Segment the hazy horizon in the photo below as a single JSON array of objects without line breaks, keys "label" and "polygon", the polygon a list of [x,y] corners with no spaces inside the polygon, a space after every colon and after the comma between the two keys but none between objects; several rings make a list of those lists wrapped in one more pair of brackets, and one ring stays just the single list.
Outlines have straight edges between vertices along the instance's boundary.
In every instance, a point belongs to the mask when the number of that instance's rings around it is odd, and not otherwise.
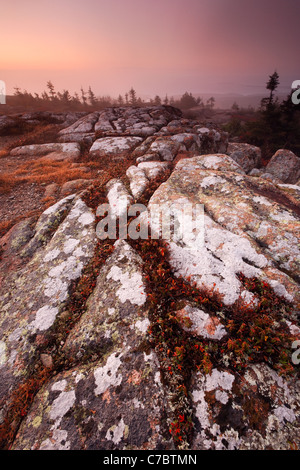
[{"label": "hazy horizon", "polygon": [[277,69],[280,79],[279,92],[288,93],[294,80],[300,79],[297,49],[300,38],[300,29],[298,23],[300,4],[299,0],[189,0],[79,0],[74,1],[42,0],[13,1],[2,5],[0,23],[1,51],[0,79],[6,82],[7,94],[13,94],[15,88],[40,93],[45,90],[47,81],[51,80],[58,92],[66,88],[72,94],[90,86],[96,95],[116,97],[134,87],[138,96],[152,97],[157,94],[162,97],[182,94],[186,91],[194,93],[238,93],[246,95],[264,93],[268,77]]}]

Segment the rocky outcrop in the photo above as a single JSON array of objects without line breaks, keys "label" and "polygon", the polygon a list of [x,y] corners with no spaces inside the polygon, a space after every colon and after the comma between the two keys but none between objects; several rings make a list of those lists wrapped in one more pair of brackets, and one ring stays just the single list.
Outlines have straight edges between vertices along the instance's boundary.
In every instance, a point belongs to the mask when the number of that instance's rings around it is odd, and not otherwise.
[{"label": "rocky outcrop", "polygon": [[[0,294],[0,435],[2,447],[17,450],[122,450],[287,449],[299,447],[300,402],[299,397],[299,246],[300,188],[295,184],[285,184],[281,178],[273,182],[252,173],[260,162],[259,151],[246,146],[227,150],[227,134],[182,118],[181,113],[169,107],[153,108],[116,108],[81,116],[61,130],[59,140],[75,146],[86,138],[90,145],[87,150],[89,159],[115,159],[115,164],[130,162],[123,174],[100,185],[98,179],[87,189],[75,182],[67,188],[74,193],[58,201],[40,215],[20,222],[1,240],[2,254]],[[141,201],[146,209],[136,220],[129,217],[127,225],[146,226],[148,237],[120,237],[117,228],[113,239],[100,239],[97,227],[109,208],[111,221],[126,215],[129,206]],[[157,208],[167,217],[171,205],[173,209],[169,238],[157,238],[157,228],[151,216]],[[181,215],[183,206],[202,208],[197,214],[202,224],[193,225]],[[97,211],[103,202],[107,211]],[[36,146],[36,156],[43,156]],[[200,237],[195,235],[200,226]]]}]

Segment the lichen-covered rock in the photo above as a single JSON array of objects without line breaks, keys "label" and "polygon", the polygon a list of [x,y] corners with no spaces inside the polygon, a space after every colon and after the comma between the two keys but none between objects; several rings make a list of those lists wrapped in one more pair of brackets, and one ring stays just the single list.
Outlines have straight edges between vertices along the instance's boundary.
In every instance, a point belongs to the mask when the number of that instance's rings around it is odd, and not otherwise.
[{"label": "lichen-covered rock", "polygon": [[92,144],[95,139],[95,133],[89,133],[77,132],[79,133],[73,132],[75,133],[69,133],[63,134],[58,137],[58,141],[62,143],[75,142],[81,144],[85,144],[91,146]]},{"label": "lichen-covered rock", "polygon": [[172,443],[165,438],[166,431],[161,422],[164,400],[157,359],[153,352],[147,353],[129,347],[123,346],[97,363],[64,372],[53,378],[38,394],[13,446],[13,450],[134,450],[173,449]]},{"label": "lichen-covered rock", "polygon": [[68,127],[61,130],[59,133],[60,136],[66,136],[70,134],[85,134],[92,133],[94,130],[95,123],[96,123],[99,117],[99,112],[94,112],[84,116]]},{"label": "lichen-covered rock", "polygon": [[36,251],[39,247],[46,244],[53,234],[56,229],[62,221],[68,212],[73,201],[76,195],[69,195],[71,196],[62,199],[55,204],[44,211],[39,218],[35,226],[34,230],[33,235],[30,240],[23,249],[20,253],[21,257],[31,257]]},{"label": "lichen-covered rock", "polygon": [[299,383],[294,379],[288,380],[284,379],[266,365],[255,365],[248,368],[243,375],[236,376],[231,371],[213,369],[210,375],[205,376],[198,373],[193,376],[192,396],[195,413],[197,433],[195,432],[192,448],[199,450],[249,450],[253,449],[262,450],[268,449],[285,450],[290,450],[292,444],[299,445],[299,438],[298,431],[300,411],[299,392]]},{"label": "lichen-covered rock", "polygon": [[294,184],[297,182],[300,176],[300,158],[296,156],[293,152],[285,149],[279,149],[273,156],[269,162],[266,167],[266,172],[271,174],[280,179],[283,183]]},{"label": "lichen-covered rock", "polygon": [[142,195],[149,183],[149,181],[145,173],[142,169],[133,165],[126,170],[126,175],[129,179],[130,183],[130,189],[132,194],[136,199],[138,198]]},{"label": "lichen-covered rock", "polygon": [[77,142],[73,142],[69,143],[60,143],[40,144],[36,144],[28,145],[17,147],[12,150],[10,154],[13,156],[28,156],[34,158],[38,157],[40,158],[44,158],[48,160],[55,160],[57,161],[62,160],[73,161],[77,159],[80,155],[81,151],[80,146]]},{"label": "lichen-covered rock", "polygon": [[212,155],[184,160],[179,162],[168,181],[159,187],[150,200],[148,207],[150,212],[152,206],[159,205],[164,210],[170,203],[189,204],[203,204],[206,210],[203,217],[204,235],[204,243],[200,244],[197,238],[189,244],[185,242],[178,243],[172,239],[168,241],[172,265],[176,273],[193,280],[200,286],[205,286],[209,288],[214,287],[223,297],[224,303],[232,304],[242,295],[249,300],[249,295],[243,289],[237,277],[238,272],[246,276],[262,278],[268,281],[277,292],[289,299],[299,300],[298,282],[299,276],[299,217],[299,207],[295,201],[282,193],[279,188],[266,181],[230,171],[223,171],[219,169],[203,169],[203,158],[206,162],[212,159],[213,166],[206,163],[206,167],[223,168],[214,164],[224,161],[222,157]]},{"label": "lichen-covered rock", "polygon": [[169,138],[163,137],[159,137],[151,144],[150,148],[150,152],[158,153],[160,156],[162,160],[169,161],[173,161],[177,154],[181,148],[181,146],[179,142],[173,141]]},{"label": "lichen-covered rock", "polygon": [[95,157],[99,158],[108,156],[114,158],[123,157],[125,152],[129,153],[143,140],[139,137],[104,137],[96,140],[91,147],[90,152],[91,157]]},{"label": "lichen-covered rock", "polygon": [[10,402],[13,392],[24,382],[29,378],[38,358],[37,352],[41,344],[45,342],[48,334],[63,311],[68,298],[71,284],[79,278],[85,266],[90,260],[93,255],[96,243],[95,224],[95,216],[80,198],[75,198],[71,196],[51,207],[44,212],[37,223],[35,229],[35,234],[29,243],[30,247],[23,247],[24,253],[33,256],[29,262],[16,272],[9,275],[1,285],[0,318],[0,325],[2,357],[0,367],[0,402],[4,411]]},{"label": "lichen-covered rock", "polygon": [[108,182],[106,186],[107,190],[107,196],[108,202],[110,206],[111,216],[114,218],[122,217],[126,215],[127,216],[128,207],[132,204],[133,200],[132,195],[128,191],[126,187],[120,179],[113,179]]},{"label": "lichen-covered rock", "polygon": [[261,164],[261,150],[257,147],[249,144],[243,143],[228,143],[227,153],[246,171],[244,172],[248,173],[255,168],[259,168]]},{"label": "lichen-covered rock", "polygon": [[183,162],[178,164],[177,168],[180,168],[182,164],[186,169],[190,164],[191,169],[200,167],[204,169],[210,170],[226,171],[233,172],[241,174],[245,174],[245,172],[240,165],[236,162],[229,156],[225,154],[208,154],[206,155],[202,155],[198,156],[196,163],[193,158],[190,163],[186,160]]},{"label": "lichen-covered rock", "polygon": [[97,134],[101,134],[103,137],[124,135],[125,136],[137,136],[145,138],[153,135],[169,122],[176,116],[181,116],[181,112],[177,109],[170,106],[161,106],[159,107],[148,107],[138,108],[129,107],[109,108],[100,112],[98,120],[94,126],[94,130]]},{"label": "lichen-covered rock", "polygon": [[81,190],[85,189],[90,185],[92,184],[92,180],[85,179],[81,178],[82,179],[72,180],[67,182],[62,185],[60,194],[62,198],[68,194],[72,194],[76,193]]},{"label": "lichen-covered rock", "polygon": [[65,350],[69,351],[70,357],[83,357],[88,350],[102,350],[106,353],[128,343],[133,330],[145,334],[150,323],[145,312],[144,307],[146,300],[145,286],[143,281],[142,260],[125,241],[118,240],[115,244],[114,254],[107,260],[98,277],[94,292],[89,299],[85,313],[70,334],[65,345]]},{"label": "lichen-covered rock", "polygon": [[169,168],[169,166],[168,162],[148,161],[150,162],[142,162],[138,164],[138,168],[143,171],[146,175],[146,177],[150,180],[154,179],[165,171]]},{"label": "lichen-covered rock", "polygon": [[227,334],[225,329],[220,321],[217,316],[214,316],[198,308],[192,306],[191,304],[187,303],[182,309],[176,312],[176,317],[184,330],[196,336],[218,340],[222,339]]},{"label": "lichen-covered rock", "polygon": [[98,352],[97,361],[86,366],[80,365],[53,378],[38,395],[24,424],[20,430],[13,449],[67,450],[126,449],[137,449],[172,448],[171,440],[164,438],[165,428],[162,419],[165,402],[163,389],[160,379],[159,364],[155,353],[146,347],[145,336],[149,323],[145,306],[146,297],[142,274],[142,261],[127,243],[123,241],[116,243],[115,251],[100,273],[95,290],[88,303],[86,312],[70,335],[64,347],[66,354],[78,360],[84,358],[88,350]]}]

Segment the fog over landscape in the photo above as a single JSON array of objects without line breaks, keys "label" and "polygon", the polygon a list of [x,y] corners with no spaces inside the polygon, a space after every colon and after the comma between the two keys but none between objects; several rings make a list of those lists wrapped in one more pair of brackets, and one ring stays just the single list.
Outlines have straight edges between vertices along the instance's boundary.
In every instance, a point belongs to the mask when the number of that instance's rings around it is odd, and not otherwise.
[{"label": "fog over landscape", "polygon": [[300,36],[298,21],[300,10],[299,0],[254,0],[250,2],[237,0],[127,0],[72,0],[57,1],[17,0],[13,2],[4,2],[1,7],[0,31],[1,43],[0,79],[5,81],[8,95],[13,95],[15,86],[32,93],[42,93],[48,80],[53,82],[57,90],[67,89],[72,93],[91,86],[96,95],[108,95],[116,97],[133,87],[144,100],[157,95],[180,95],[187,91],[196,94],[263,94],[267,76],[277,70],[281,78],[278,93],[288,94],[292,81],[299,78],[297,52]]}]

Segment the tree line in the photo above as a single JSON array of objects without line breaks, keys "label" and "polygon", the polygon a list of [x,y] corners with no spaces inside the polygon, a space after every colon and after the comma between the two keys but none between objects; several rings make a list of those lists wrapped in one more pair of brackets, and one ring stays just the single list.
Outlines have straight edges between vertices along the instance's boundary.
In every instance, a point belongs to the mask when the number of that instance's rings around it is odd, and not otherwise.
[{"label": "tree line", "polygon": [[194,97],[192,93],[186,92],[178,99],[167,95],[163,98],[158,95],[146,101],[137,96],[137,92],[133,87],[123,95],[119,94],[117,98],[113,98],[109,95],[105,96],[96,96],[90,85],[86,91],[81,87],[80,92],[75,92],[72,96],[68,90],[56,91],[53,82],[49,80],[44,91],[40,94],[36,93],[31,93],[26,90],[22,91],[19,87],[14,87],[14,95],[10,101],[12,105],[19,105],[37,107],[42,107],[46,106],[55,109],[69,109],[79,111],[92,108],[99,109],[114,106],[144,106],[149,105],[153,106],[168,105],[180,108],[184,110],[199,106],[203,108],[213,109],[215,105],[215,97],[210,97],[205,103],[201,97]]},{"label": "tree line", "polygon": [[255,145],[261,148],[263,157],[267,160],[279,149],[284,148],[292,151],[300,157],[300,104],[293,103],[292,96],[295,90],[291,89],[285,100],[280,101],[276,95],[276,91],[280,83],[280,77],[276,70],[272,75],[270,75],[266,84],[266,89],[268,93],[261,101],[260,106],[253,119],[247,122],[242,123],[240,117],[233,117],[229,123],[223,127],[228,131],[232,137],[238,137],[239,141]]}]

